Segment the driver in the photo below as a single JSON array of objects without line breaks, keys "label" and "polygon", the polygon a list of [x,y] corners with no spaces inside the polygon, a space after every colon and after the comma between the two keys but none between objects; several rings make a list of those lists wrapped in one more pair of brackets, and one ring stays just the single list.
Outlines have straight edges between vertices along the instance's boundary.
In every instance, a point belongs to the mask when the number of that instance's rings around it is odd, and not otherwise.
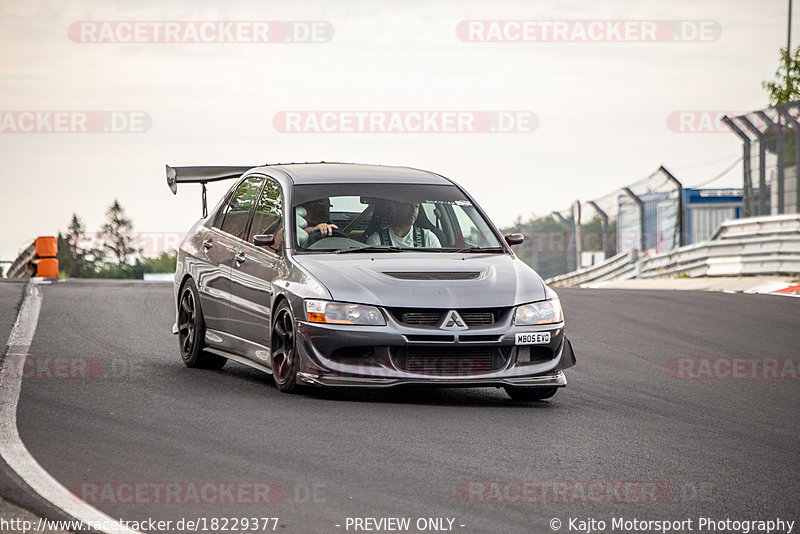
[{"label": "driver", "polygon": [[396,246],[402,248],[441,248],[440,241],[434,233],[427,229],[419,227],[415,223],[419,214],[420,203],[406,203],[393,201],[391,205],[391,221],[388,227],[382,229],[372,234],[367,240],[368,245]]},{"label": "driver", "polygon": [[330,199],[326,197],[321,199],[304,203],[300,205],[306,210],[306,214],[305,218],[307,225],[304,229],[309,235],[318,230],[324,238],[333,235],[333,229],[339,229],[337,225],[330,223]]}]

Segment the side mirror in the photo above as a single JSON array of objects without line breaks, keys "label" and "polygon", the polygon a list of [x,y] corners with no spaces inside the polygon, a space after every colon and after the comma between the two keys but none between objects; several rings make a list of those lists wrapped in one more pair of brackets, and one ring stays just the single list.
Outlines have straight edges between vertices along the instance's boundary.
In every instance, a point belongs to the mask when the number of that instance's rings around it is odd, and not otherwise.
[{"label": "side mirror", "polygon": [[272,247],[275,243],[275,234],[264,234],[262,235],[253,235],[253,245],[260,247]]},{"label": "side mirror", "polygon": [[523,235],[519,233],[515,233],[513,234],[505,235],[504,238],[507,244],[511,246],[516,245],[523,243],[524,239]]}]

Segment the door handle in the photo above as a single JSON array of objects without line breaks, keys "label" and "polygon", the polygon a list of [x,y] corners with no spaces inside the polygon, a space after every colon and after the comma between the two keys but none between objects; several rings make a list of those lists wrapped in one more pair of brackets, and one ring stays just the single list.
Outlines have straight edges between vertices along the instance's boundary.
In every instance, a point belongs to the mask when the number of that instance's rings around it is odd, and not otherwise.
[{"label": "door handle", "polygon": [[237,265],[243,263],[246,259],[246,255],[242,252],[240,252],[236,254],[234,258]]},{"label": "door handle", "polygon": [[210,238],[205,240],[204,240],[202,244],[203,249],[207,252],[209,249],[213,247],[213,242]]}]

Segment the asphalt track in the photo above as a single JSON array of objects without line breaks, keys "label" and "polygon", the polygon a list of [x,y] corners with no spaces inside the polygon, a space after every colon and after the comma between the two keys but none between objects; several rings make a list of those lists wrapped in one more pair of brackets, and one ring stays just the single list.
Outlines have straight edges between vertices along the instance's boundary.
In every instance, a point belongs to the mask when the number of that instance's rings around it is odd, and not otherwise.
[{"label": "asphalt track", "polygon": [[[548,402],[512,403],[500,389],[430,389],[313,391],[304,395],[279,394],[268,376],[231,361],[222,371],[190,370],[181,363],[170,327],[173,321],[172,287],[162,283],[73,280],[42,286],[43,306],[28,358],[43,363],[56,356],[87,365],[87,378],[24,377],[18,411],[19,435],[36,460],[61,483],[91,499],[89,503],[113,517],[133,521],[276,516],[278,532],[357,532],[346,518],[408,518],[454,518],[452,532],[551,532],[550,519],[559,518],[566,533],[570,517],[610,521],[614,519],[685,519],[800,520],[800,382],[784,371],[780,379],[686,379],[675,375],[675,358],[800,358],[800,299],[760,295],[630,290],[559,290],[578,364],[567,372],[569,385]],[[24,286],[0,282],[0,332],[7,338]],[[27,495],[22,485],[7,476],[0,483],[4,496],[49,516],[56,512]],[[234,484],[234,503],[193,497],[190,489]],[[270,485],[269,503],[253,504],[249,489]],[[182,489],[170,498],[145,489],[176,482]],[[544,492],[525,494],[513,491],[525,483]],[[130,487],[142,493],[130,499]]]}]

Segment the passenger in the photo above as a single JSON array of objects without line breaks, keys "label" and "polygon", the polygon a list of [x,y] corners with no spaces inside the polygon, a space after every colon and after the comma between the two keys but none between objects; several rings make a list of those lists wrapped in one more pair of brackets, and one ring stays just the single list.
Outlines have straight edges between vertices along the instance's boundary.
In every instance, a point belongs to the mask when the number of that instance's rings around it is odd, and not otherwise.
[{"label": "passenger", "polygon": [[367,240],[368,245],[396,246],[402,248],[442,248],[437,236],[429,230],[420,227],[415,224],[419,214],[420,204],[414,203],[392,202],[391,209],[391,221],[388,227],[382,228],[371,235]]}]

